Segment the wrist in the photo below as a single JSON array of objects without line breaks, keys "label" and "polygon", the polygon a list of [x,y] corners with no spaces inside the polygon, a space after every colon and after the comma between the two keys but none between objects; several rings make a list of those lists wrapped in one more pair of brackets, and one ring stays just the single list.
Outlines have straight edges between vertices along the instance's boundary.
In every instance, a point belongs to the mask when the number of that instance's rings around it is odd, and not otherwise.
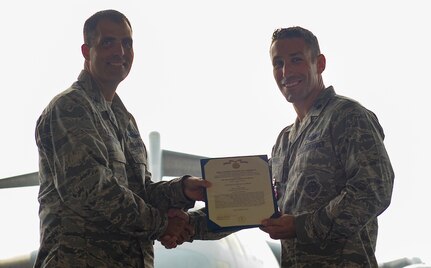
[{"label": "wrist", "polygon": [[182,191],[185,198],[189,201],[195,201],[193,200],[187,196],[186,185],[185,181],[189,178],[193,176],[189,175],[183,175],[185,176],[181,177],[181,181]]}]

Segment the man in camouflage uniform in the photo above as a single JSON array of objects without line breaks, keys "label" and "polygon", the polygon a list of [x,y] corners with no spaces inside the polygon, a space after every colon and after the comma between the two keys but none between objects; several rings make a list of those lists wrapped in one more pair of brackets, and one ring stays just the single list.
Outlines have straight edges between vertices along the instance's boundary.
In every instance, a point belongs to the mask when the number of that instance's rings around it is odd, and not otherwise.
[{"label": "man in camouflage uniform", "polygon": [[320,52],[317,38],[309,31],[300,27],[293,27],[276,30],[273,35],[270,51],[274,77],[281,92],[288,102],[292,103],[297,114],[297,121],[281,131],[273,148],[271,160],[272,174],[276,184],[281,218],[264,220],[262,229],[274,239],[281,239],[282,249],[282,267],[377,267],[375,252],[378,227],[376,218],[390,205],[394,175],[388,155],[383,144],[384,134],[375,114],[351,99],[337,95],[332,87],[325,88],[322,77],[326,62],[325,57]]},{"label": "man in camouflage uniform", "polygon": [[[188,224],[188,217],[181,209],[194,207],[194,200],[203,200],[203,187],[207,187],[207,183],[199,178],[186,176],[167,182],[152,183],[147,166],[146,148],[141,138],[135,121],[115,92],[119,83],[128,76],[133,60],[133,46],[131,25],[127,18],[116,10],[105,10],[92,15],[84,25],[84,43],[81,49],[85,60],[84,69],[71,87],[54,98],[43,112],[37,122],[36,131],[36,140],[39,152],[40,201],[41,243],[36,262],[35,267],[153,267],[153,240],[163,237],[174,238],[173,243],[179,244],[193,236],[193,231]],[[179,209],[169,211],[170,207]]]}]

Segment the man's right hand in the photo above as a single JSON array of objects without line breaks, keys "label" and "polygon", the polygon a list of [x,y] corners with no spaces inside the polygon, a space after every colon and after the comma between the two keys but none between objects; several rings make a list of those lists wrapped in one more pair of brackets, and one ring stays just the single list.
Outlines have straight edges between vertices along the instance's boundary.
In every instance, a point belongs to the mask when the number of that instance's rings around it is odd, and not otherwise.
[{"label": "man's right hand", "polygon": [[296,237],[296,233],[295,218],[293,215],[284,214],[277,218],[271,218],[263,220],[260,229],[265,232],[269,234],[272,239],[290,239]]},{"label": "man's right hand", "polygon": [[178,209],[170,209],[168,212],[168,225],[166,229],[164,234],[162,234],[158,240],[160,241],[162,245],[169,249],[174,248],[178,245],[180,245],[184,242],[190,240],[193,235],[194,235],[194,231],[193,227],[189,223],[189,217],[187,213],[182,210]]}]

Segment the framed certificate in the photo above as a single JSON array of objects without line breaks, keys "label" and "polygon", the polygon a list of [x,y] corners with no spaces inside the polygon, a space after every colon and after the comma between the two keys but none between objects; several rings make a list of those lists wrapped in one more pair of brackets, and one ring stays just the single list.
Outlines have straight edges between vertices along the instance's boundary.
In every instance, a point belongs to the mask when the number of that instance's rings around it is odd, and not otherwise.
[{"label": "framed certificate", "polygon": [[275,200],[268,160],[267,155],[257,155],[255,156],[247,156],[216,158],[201,159],[202,178],[209,181],[213,184],[206,191],[206,202],[208,224],[208,228],[213,231],[228,231],[261,226],[261,220],[268,218],[278,216],[278,208]]}]

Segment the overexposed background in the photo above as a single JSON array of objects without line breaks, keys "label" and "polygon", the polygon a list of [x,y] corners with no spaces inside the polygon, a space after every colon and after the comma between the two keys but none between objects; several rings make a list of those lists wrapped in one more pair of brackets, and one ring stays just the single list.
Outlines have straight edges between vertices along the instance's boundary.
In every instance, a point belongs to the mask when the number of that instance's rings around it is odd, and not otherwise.
[{"label": "overexposed background", "polygon": [[[0,145],[0,179],[37,171],[38,167],[37,151],[34,139],[34,129],[37,118],[53,96],[70,86],[84,65],[80,51],[83,23],[91,14],[103,9],[114,8],[124,13],[131,21],[134,33],[135,61],[130,75],[120,86],[117,92],[137,120],[144,141],[148,143],[148,134],[152,131],[161,132],[161,146],[165,149],[212,157],[257,154],[269,154],[279,131],[295,119],[295,112],[279,92],[273,78],[269,52],[270,39],[274,29],[296,25],[310,29],[319,39],[322,52],[327,57],[327,67],[324,76],[325,86],[333,85],[337,93],[354,98],[376,113],[386,133],[386,145],[396,174],[392,205],[381,215],[377,255],[380,262],[406,257],[418,257],[431,264],[431,214],[429,209],[431,181],[429,172],[431,144],[430,140],[429,79],[431,57],[430,10],[426,0],[301,1],[281,0],[254,1],[246,0],[187,0],[129,1],[83,0],[65,1],[47,0],[42,1],[18,0],[0,2],[1,48],[3,63],[1,67],[2,91]],[[37,186],[15,189],[0,189],[0,259],[30,252],[38,247]]]}]

